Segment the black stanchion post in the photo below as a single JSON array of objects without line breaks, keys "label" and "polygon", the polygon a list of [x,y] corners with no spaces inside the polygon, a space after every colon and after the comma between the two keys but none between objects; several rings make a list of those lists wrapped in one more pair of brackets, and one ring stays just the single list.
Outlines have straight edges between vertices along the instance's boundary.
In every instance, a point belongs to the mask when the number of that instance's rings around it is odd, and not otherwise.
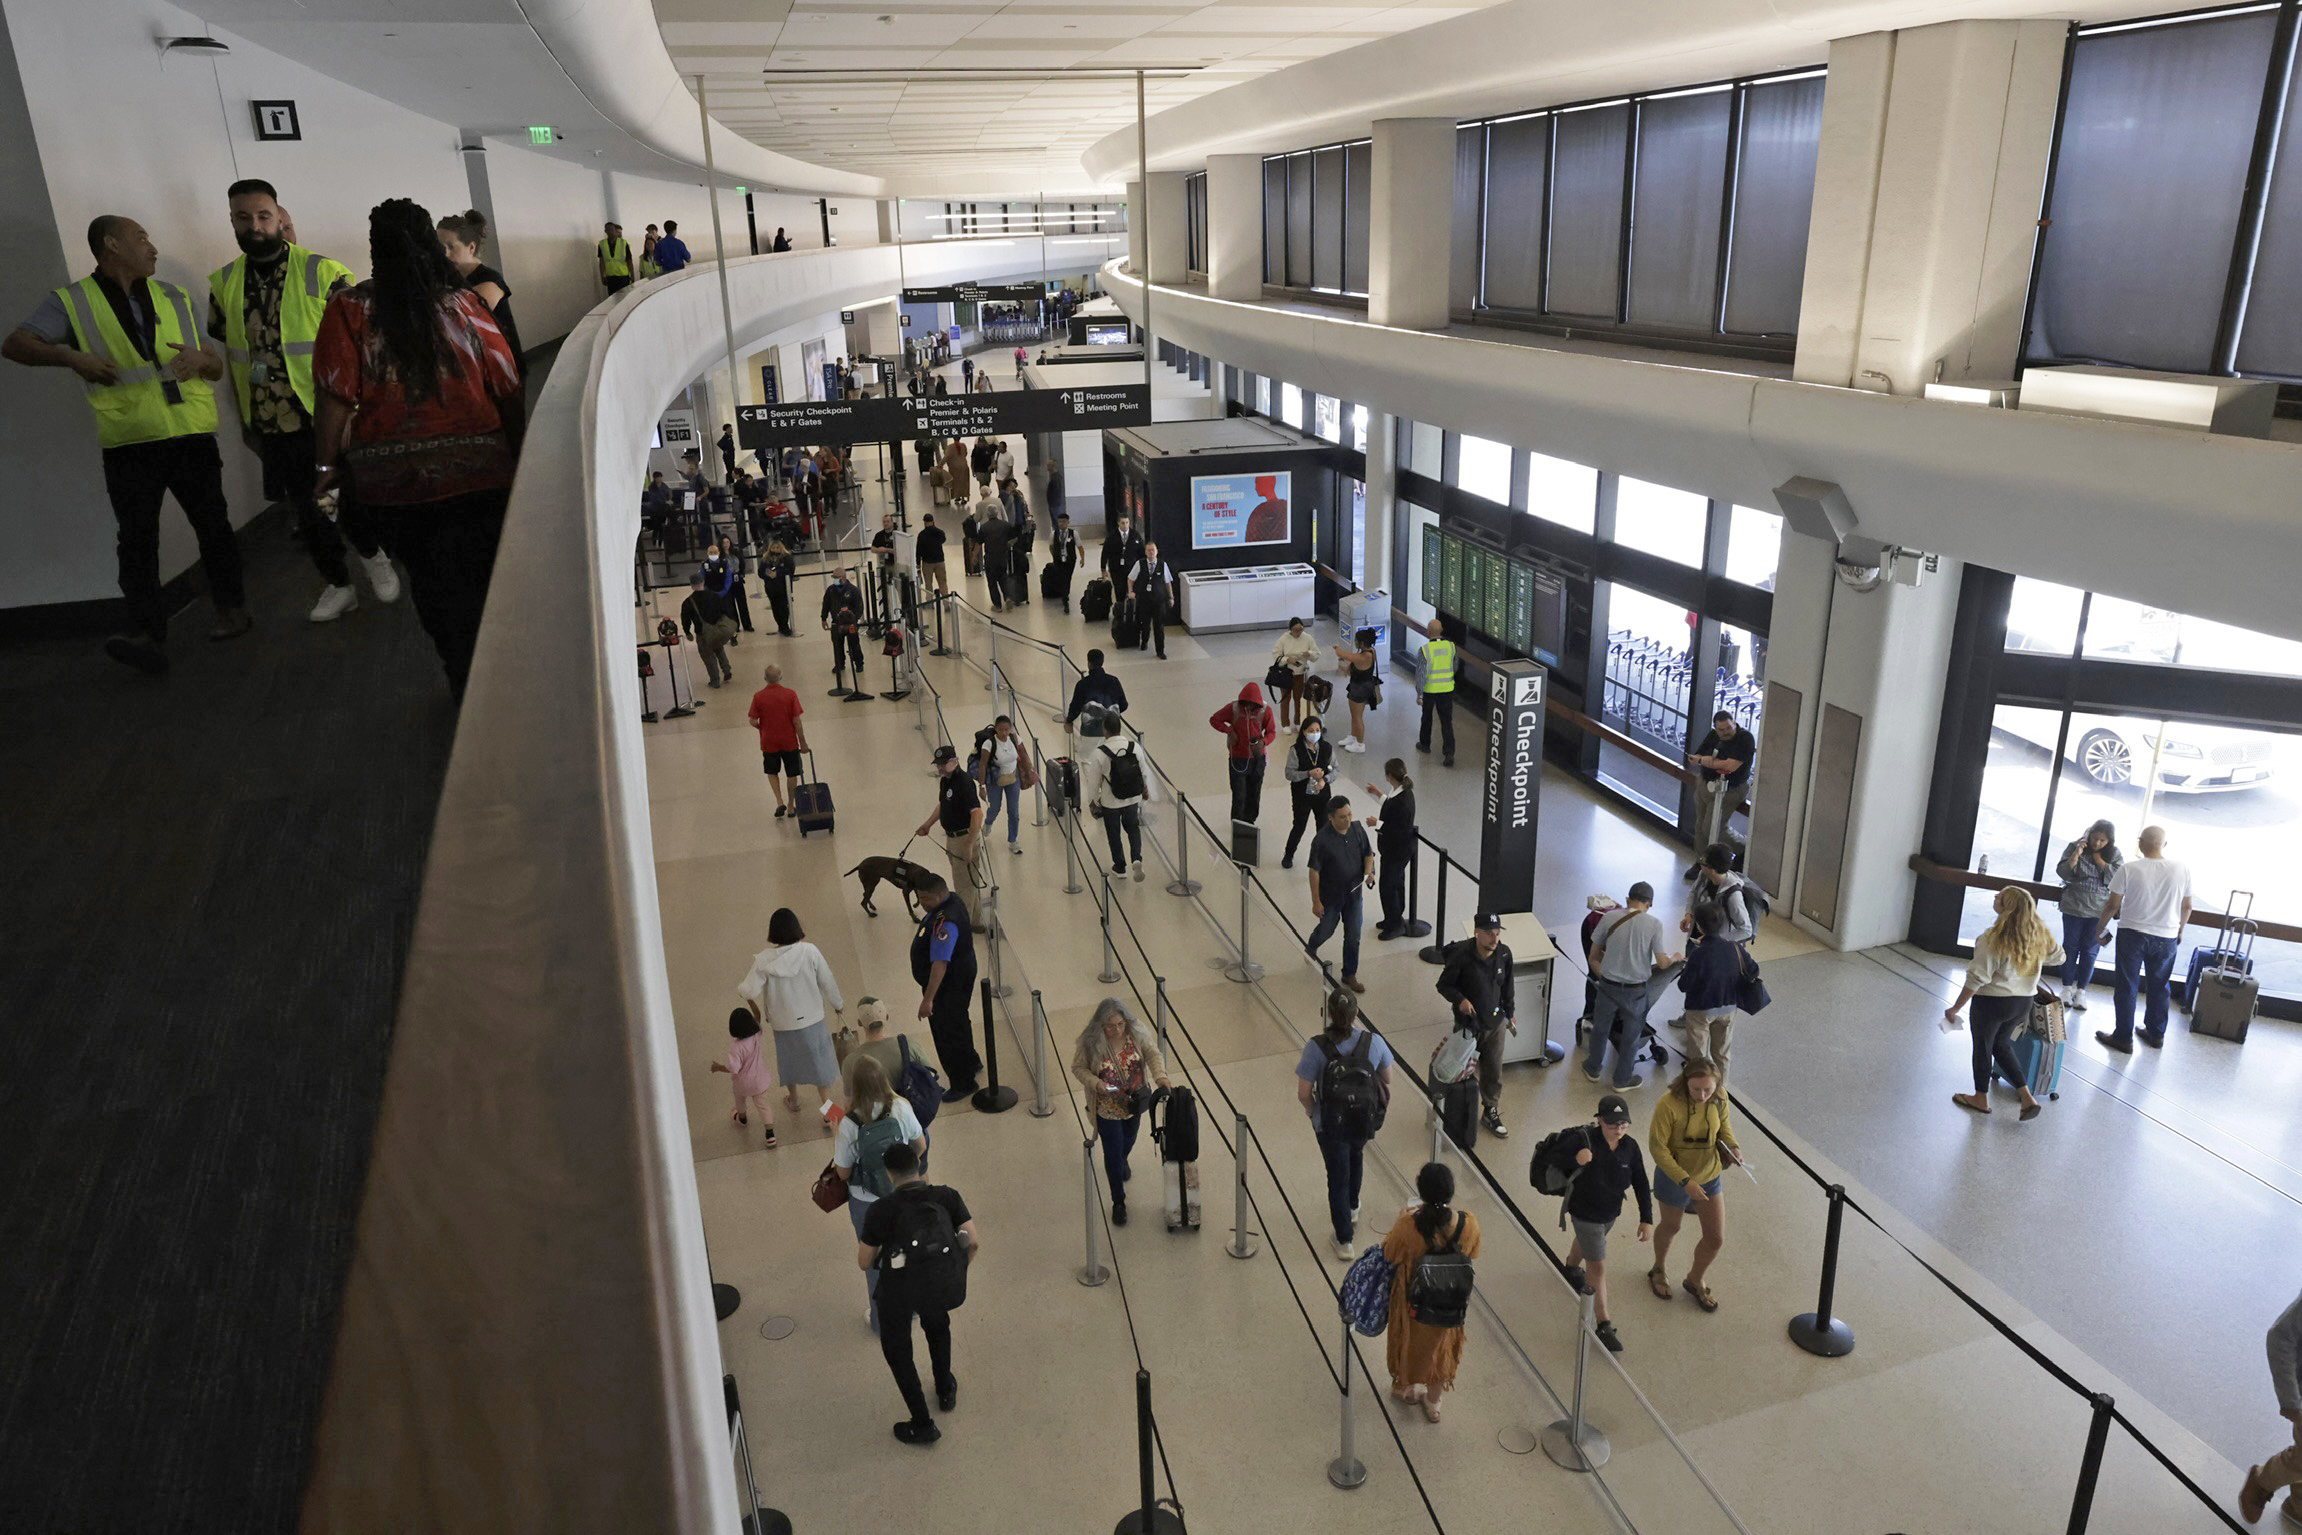
[{"label": "black stanchion post", "polygon": [[1000,1113],[1014,1107],[1018,1100],[1016,1090],[1001,1085],[998,1071],[996,1038],[997,1028],[993,1008],[993,991],[991,979],[986,978],[981,981],[981,996],[984,1031],[984,1057],[989,1084],[971,1096],[970,1102],[981,1113]]},{"label": "black stanchion post", "polygon": [[1178,1514],[1171,1509],[1159,1506],[1155,1480],[1155,1427],[1152,1413],[1150,1374],[1140,1367],[1136,1373],[1136,1403],[1138,1423],[1139,1507],[1125,1514],[1115,1528],[1115,1535],[1183,1535],[1184,1526]]},{"label": "black stanchion post", "polygon": [[[1412,938],[1430,937],[1434,932],[1433,925],[1419,919],[1419,874],[1421,845],[1418,840],[1411,853],[1408,870],[1408,893],[1406,917],[1400,930],[1400,936]],[[1438,941],[1443,945],[1445,935],[1439,934]]]},{"label": "black stanchion post", "polygon": [[2085,1535],[2110,1428],[2115,1414],[2115,1400],[2107,1394],[2095,1393],[2090,1397],[2093,1409],[2078,1482],[2067,1527],[2067,1535]]},{"label": "black stanchion post", "polygon": [[1842,1185],[1832,1184],[1825,1188],[1829,1203],[1821,1278],[1816,1310],[1793,1318],[1788,1325],[1789,1337],[1803,1349],[1821,1357],[1839,1357],[1851,1353],[1856,1343],[1850,1327],[1831,1315],[1846,1195]]},{"label": "black stanchion post", "polygon": [[1446,849],[1433,844],[1441,859],[1437,890],[1434,921],[1430,931],[1434,941],[1419,951],[1419,957],[1427,963],[1444,964],[1446,960],[1445,932],[1448,873],[1450,861]]}]

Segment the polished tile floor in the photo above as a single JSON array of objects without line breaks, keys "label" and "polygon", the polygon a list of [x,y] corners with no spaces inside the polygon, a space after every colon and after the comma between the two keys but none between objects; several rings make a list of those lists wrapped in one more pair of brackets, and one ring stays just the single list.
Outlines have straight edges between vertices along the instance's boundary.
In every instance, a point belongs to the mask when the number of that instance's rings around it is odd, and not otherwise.
[{"label": "polished tile floor", "polygon": [[[1170,636],[1169,661],[1117,659],[1163,783],[1148,881],[1111,887],[1120,981],[1105,985],[1096,889],[1068,897],[1060,823],[1024,827],[1021,856],[989,855],[1005,921],[1002,1071],[1025,1105],[995,1118],[956,1104],[935,1125],[937,1176],[965,1192],[983,1224],[986,1256],[955,1325],[962,1402],[933,1451],[904,1450],[886,1435],[901,1408],[864,1320],[850,1228],[805,1197],[827,1151],[807,1102],[772,1153],[729,1121],[725,1079],[711,1074],[735,986],[777,905],[797,910],[848,992],[912,1003],[899,898],[866,917],[846,872],[865,854],[893,852],[932,805],[924,730],[967,736],[996,710],[981,673],[960,660],[927,660],[916,701],[836,702],[807,600],[799,639],[748,636],[733,654],[740,679],[690,718],[650,726],[650,784],[662,909],[706,1222],[717,1274],[745,1292],[721,1339],[747,1397],[765,1494],[809,1529],[933,1503],[939,1530],[1058,1528],[1115,1520],[1134,1500],[1134,1370],[1150,1371],[1168,1490],[1202,1529],[1378,1528],[1732,1530],[1719,1498],[1752,1530],[2030,1531],[2064,1525],[2088,1410],[1919,1264],[1922,1258],[2121,1410],[2219,1498],[2275,1428],[2260,1337],[2296,1282],[2295,1132],[2284,1114],[2302,1058],[2294,1029],[2261,1025],[2242,1053],[2179,1033],[2165,1054],[2126,1061],[2074,1046],[2059,1102],[2030,1126],[1954,1110],[1968,1045],[1931,1025],[1956,981],[1952,962],[1895,949],[1841,956],[1776,922],[1761,941],[1777,1005],[1738,1033],[1736,1086],[1787,1149],[1746,1128],[1755,1181],[1734,1180],[1716,1316],[1647,1296],[1629,1256],[1613,1298],[1627,1353],[1590,1358],[1585,1399],[1614,1456],[1597,1478],[1513,1450],[1563,1413],[1574,1384],[1575,1306],[1538,1244],[1561,1245],[1556,1208],[1527,1189],[1519,1161],[1544,1130],[1585,1118],[1595,1092],[1571,1066],[1506,1073],[1507,1143],[1484,1139],[1462,1182],[1486,1229],[1481,1309],[1443,1426],[1385,1413],[1380,1339],[1358,1345],[1353,1416],[1367,1484],[1347,1494],[1327,1483],[1339,1431],[1335,1318],[1318,1155],[1293,1103],[1292,1062],[1317,1014],[1317,976],[1258,892],[1245,936],[1268,979],[1241,987],[1219,971],[1238,940],[1239,890],[1196,830],[1186,835],[1198,900],[1168,895],[1180,793],[1222,807],[1225,767],[1206,714],[1264,668],[1267,636]],[[1061,1064],[1096,999],[1114,993],[1151,1011],[1164,976],[1174,1058],[1206,1101],[1201,1231],[1171,1236],[1151,1214],[1155,1148],[1137,1146],[1136,1222],[1097,1230],[1114,1283],[1077,1283],[1087,1239],[1081,1125]],[[1546,776],[1535,911],[1555,927],[1578,920],[1587,894],[1645,877],[1668,889],[1682,852],[1556,772]],[[806,839],[773,818],[741,704],[771,658],[801,690],[820,767],[840,799],[839,831]],[[1396,680],[1352,777],[1406,755],[1433,839],[1473,846],[1479,815],[1470,743],[1452,772],[1412,753],[1411,691]],[[1814,1303],[1825,1202],[1793,1156],[1846,1186],[1884,1229],[1849,1215],[1834,1308],[1858,1333],[1853,1356],[1819,1361],[1788,1345],[1782,1324]],[[2141,1532],[2219,1527],[2161,1468],[2114,1431],[2091,1528]],[[1444,1016],[1414,944],[1370,939],[1367,1008],[1411,1062],[1426,1058]],[[1432,1139],[1409,1091],[1369,1161],[1365,1237],[1389,1223]],[[998,657],[1037,733],[1061,687],[1057,664],[1009,634]],[[1231,1259],[1234,1113],[1246,1116],[1254,1257]],[[1080,651],[1103,635],[1035,602],[1012,625]],[[1049,1020],[1047,1118],[1031,1114],[1034,990]],[[1301,886],[1267,854],[1262,879],[1292,921],[1306,922]],[[1550,1033],[1570,1036],[1580,978],[1563,964]],[[971,660],[990,660],[990,632],[971,618],[961,637]],[[1268,789],[1262,823],[1283,828],[1283,790]]]}]

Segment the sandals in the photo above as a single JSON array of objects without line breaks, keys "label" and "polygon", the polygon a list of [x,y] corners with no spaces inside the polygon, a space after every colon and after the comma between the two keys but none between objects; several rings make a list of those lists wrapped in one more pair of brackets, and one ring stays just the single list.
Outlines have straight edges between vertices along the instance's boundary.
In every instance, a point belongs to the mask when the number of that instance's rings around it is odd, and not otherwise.
[{"label": "sandals", "polygon": [[1667,1301],[1673,1298],[1673,1292],[1665,1271],[1658,1267],[1649,1271],[1646,1276],[1650,1291],[1659,1299]]},{"label": "sandals", "polygon": [[1952,1098],[1953,1103],[1973,1113],[1986,1116],[1992,1112],[1986,1102],[1980,1103],[1975,1101],[1974,1095],[1959,1094],[1953,1093]]},{"label": "sandals", "polygon": [[2022,1107],[2019,1113],[2019,1120],[2027,1122],[2037,1117],[2043,1111],[2043,1104],[2034,1101]]},{"label": "sandals", "polygon": [[1697,1285],[1691,1278],[1682,1282],[1682,1288],[1706,1314],[1719,1310],[1719,1304],[1708,1287]]},{"label": "sandals", "polygon": [[1441,1422],[1441,1412],[1438,1400],[1425,1394],[1420,1400],[1420,1404],[1425,1417],[1428,1422],[1435,1425]]}]

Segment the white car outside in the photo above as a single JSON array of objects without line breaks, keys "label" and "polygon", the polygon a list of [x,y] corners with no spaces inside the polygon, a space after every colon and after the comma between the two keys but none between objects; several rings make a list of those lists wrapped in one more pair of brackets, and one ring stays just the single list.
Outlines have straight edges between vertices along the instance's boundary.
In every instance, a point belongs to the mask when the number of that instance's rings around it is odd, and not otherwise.
[{"label": "white car outside", "polygon": [[[2100,714],[2072,713],[2064,755],[2099,787],[2121,787],[2135,783],[2147,772],[2154,748],[2158,751],[2158,791],[2176,793],[2217,793],[2252,788],[2273,777],[2273,745],[2256,733],[2215,726],[2168,722],[2162,749],[2156,742],[2157,722]],[[2051,752],[2055,746],[2056,714],[2046,710],[2012,709],[2003,712],[1996,730]]]}]

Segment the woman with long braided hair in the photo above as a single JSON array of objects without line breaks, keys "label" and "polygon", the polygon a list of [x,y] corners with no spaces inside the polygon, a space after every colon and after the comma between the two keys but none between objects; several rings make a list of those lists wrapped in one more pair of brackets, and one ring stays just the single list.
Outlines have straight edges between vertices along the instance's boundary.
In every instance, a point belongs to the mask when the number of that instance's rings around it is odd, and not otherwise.
[{"label": "woman with long braided hair", "polygon": [[518,360],[479,296],[467,288],[443,252],[428,211],[408,199],[392,199],[375,206],[370,217],[371,278],[331,299],[315,347],[315,379],[320,392],[317,433],[321,492],[337,489],[355,499],[408,571],[411,598],[460,702],[467,681],[524,427]]}]

